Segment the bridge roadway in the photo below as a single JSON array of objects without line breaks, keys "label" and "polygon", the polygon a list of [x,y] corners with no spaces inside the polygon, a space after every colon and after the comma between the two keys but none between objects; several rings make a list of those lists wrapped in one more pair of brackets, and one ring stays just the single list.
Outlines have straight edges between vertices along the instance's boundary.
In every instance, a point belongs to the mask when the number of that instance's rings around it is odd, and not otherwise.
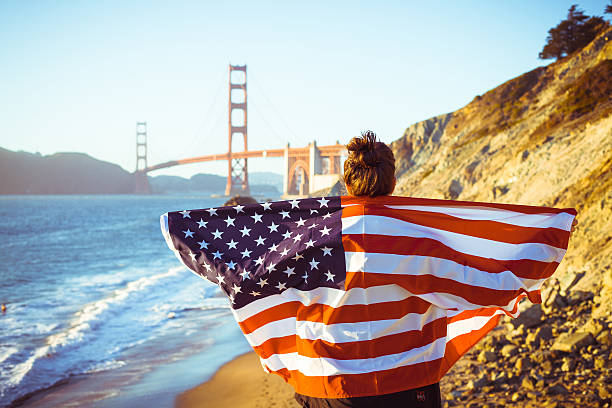
[{"label": "bridge roadway", "polygon": [[[253,150],[201,156],[170,161],[151,166],[144,169],[145,173],[156,170],[185,164],[234,159],[242,159],[264,157],[283,157],[288,149],[289,156],[308,155],[310,147],[304,147],[302,148],[290,148],[259,150]],[[326,146],[316,146],[323,156],[333,155],[346,149],[345,145],[339,144]]]}]

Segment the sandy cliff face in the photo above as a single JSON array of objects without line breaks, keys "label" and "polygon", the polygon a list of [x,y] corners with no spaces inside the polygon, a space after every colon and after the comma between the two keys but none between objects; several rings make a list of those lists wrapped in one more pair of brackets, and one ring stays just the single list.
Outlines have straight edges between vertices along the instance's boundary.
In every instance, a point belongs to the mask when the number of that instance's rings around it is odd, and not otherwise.
[{"label": "sandy cliff face", "polygon": [[575,288],[593,291],[596,295],[593,316],[610,316],[612,309],[612,44],[612,30],[608,30],[577,54],[519,76],[476,98],[464,108],[417,123],[407,128],[402,138],[392,143],[398,164],[398,182],[396,194],[424,197],[577,208],[580,225],[572,237],[567,255],[556,274],[553,282],[573,273],[586,272]]}]

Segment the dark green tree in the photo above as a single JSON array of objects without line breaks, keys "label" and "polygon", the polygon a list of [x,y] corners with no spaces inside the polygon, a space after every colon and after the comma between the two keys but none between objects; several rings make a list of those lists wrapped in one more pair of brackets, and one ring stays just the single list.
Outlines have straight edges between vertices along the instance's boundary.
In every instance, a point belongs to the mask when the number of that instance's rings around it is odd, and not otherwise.
[{"label": "dark green tree", "polygon": [[604,11],[605,14],[612,14],[612,0],[609,2],[611,3],[607,5]]},{"label": "dark green tree", "polygon": [[545,46],[539,54],[539,59],[548,59],[553,58],[558,59],[566,57],[574,52],[583,48],[595,38],[608,24],[603,18],[595,16],[591,17],[585,15],[583,11],[578,9],[576,5],[572,5],[568,11],[568,16],[555,27],[549,30]]}]

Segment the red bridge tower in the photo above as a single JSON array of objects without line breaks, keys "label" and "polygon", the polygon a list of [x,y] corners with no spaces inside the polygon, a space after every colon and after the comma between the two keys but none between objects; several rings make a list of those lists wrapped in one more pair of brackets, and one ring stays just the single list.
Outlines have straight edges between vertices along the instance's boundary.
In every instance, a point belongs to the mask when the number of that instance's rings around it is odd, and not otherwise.
[{"label": "red bridge tower", "polygon": [[[228,120],[229,133],[228,168],[228,178],[225,193],[228,196],[239,195],[249,195],[247,158],[232,158],[232,139],[235,134],[242,134],[244,142],[244,151],[247,151],[247,96],[246,65],[240,66],[234,66],[229,64],[229,122]],[[243,81],[232,82],[232,71],[244,72]],[[242,118],[238,115],[232,120],[234,111],[240,110],[244,111]]]}]

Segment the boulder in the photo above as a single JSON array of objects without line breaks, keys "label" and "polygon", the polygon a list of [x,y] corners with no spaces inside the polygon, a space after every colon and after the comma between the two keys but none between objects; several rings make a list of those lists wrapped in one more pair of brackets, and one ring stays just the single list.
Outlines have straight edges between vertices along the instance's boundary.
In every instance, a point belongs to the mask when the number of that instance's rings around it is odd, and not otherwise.
[{"label": "boulder", "polygon": [[509,358],[517,354],[518,352],[518,347],[514,345],[510,344],[507,344],[509,345],[505,345],[501,350],[501,353],[503,357]]},{"label": "boulder", "polygon": [[574,352],[580,349],[593,343],[594,339],[590,332],[576,332],[574,333],[564,333],[557,338],[554,343],[551,349],[566,352]]},{"label": "boulder", "polygon": [[520,314],[517,318],[512,320],[511,322],[514,327],[518,327],[522,325],[528,328],[537,326],[541,321],[543,314],[541,306],[539,304],[535,304],[528,307],[523,311]]},{"label": "boulder", "polygon": [[482,350],[479,354],[477,358],[478,361],[483,363],[495,361],[497,359],[497,355],[494,353],[490,351]]},{"label": "boulder", "polygon": [[578,283],[578,282],[585,274],[585,272],[567,271],[559,280],[559,286],[561,294],[567,294],[570,289]]}]

